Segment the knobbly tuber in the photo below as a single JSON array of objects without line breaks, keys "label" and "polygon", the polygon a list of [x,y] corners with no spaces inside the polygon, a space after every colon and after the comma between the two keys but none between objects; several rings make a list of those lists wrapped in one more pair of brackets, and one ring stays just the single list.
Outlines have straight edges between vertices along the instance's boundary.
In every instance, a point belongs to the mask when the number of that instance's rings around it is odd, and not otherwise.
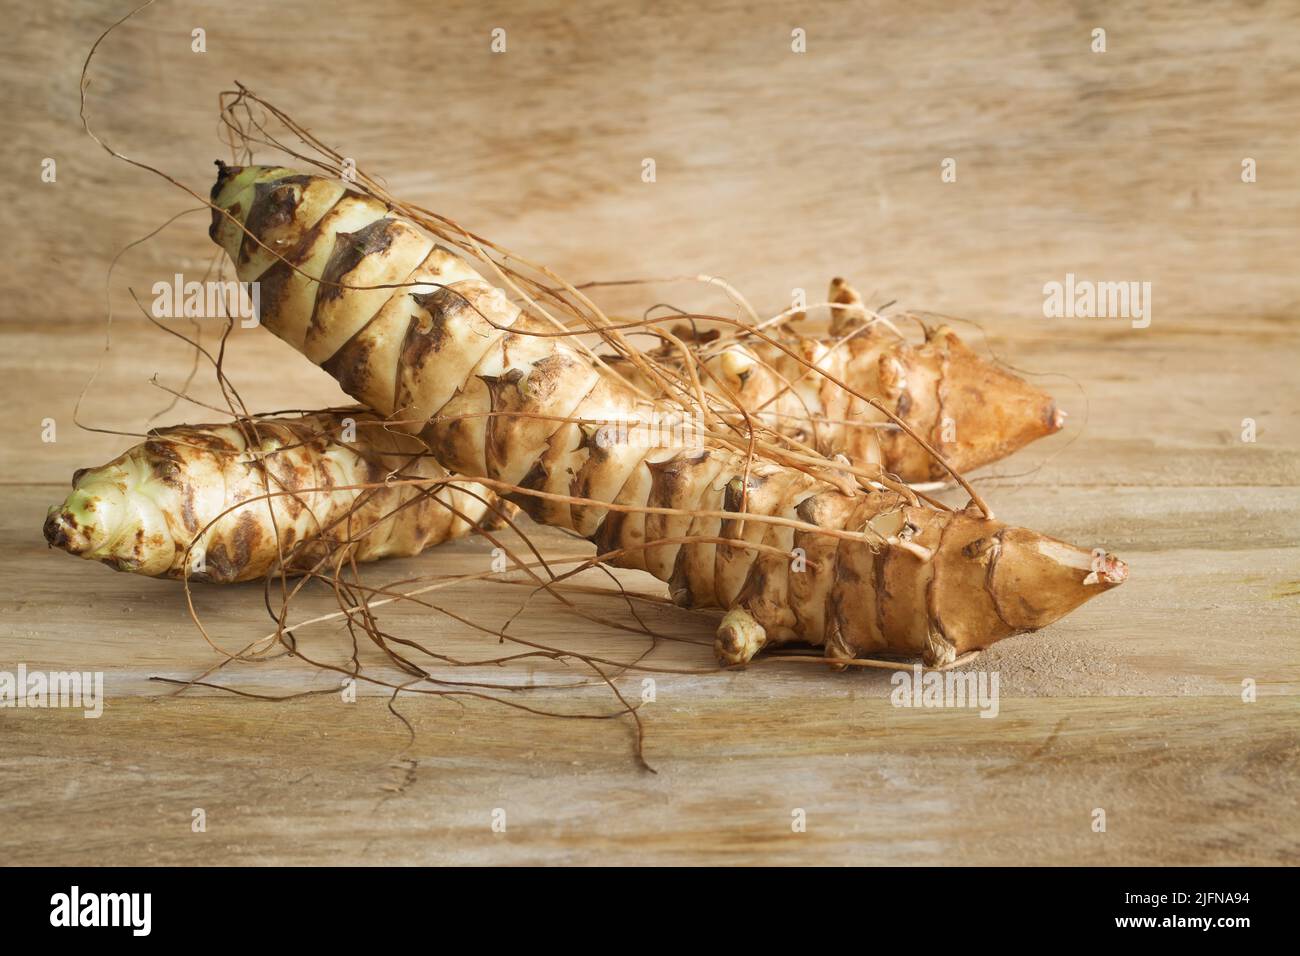
[{"label": "knobbly tuber", "polygon": [[[51,508],[43,529],[48,543],[75,555],[103,562],[116,569],[152,576],[230,583],[262,578],[274,569],[330,571],[336,562],[416,555],[429,547],[493,522],[501,504],[487,488],[463,481],[443,484],[448,474],[425,454],[419,440],[390,430],[367,412],[346,410],[220,425],[187,425],[160,430],[103,467],[78,470],[65,503]],[[428,487],[385,481],[393,476],[428,479]]]},{"label": "knobbly tuber", "polygon": [[349,394],[420,438],[444,466],[505,492],[538,520],[588,536],[612,565],[643,568],[668,583],[674,602],[726,610],[714,646],[723,663],[744,663],[763,647],[794,640],[822,646],[833,661],[861,655],[907,655],[937,666],[1009,636],[1042,627],[1125,579],[1126,565],[1106,552],[1085,550],[993,519],[977,500],[960,512],[925,503],[904,488],[848,487],[776,456],[750,455],[742,445],[710,432],[685,449],[646,441],[643,426],[622,427],[674,409],[647,402],[539,315],[522,311],[453,252],[373,197],[331,180],[283,168],[222,166],[214,188],[212,238],[227,251],[241,280],[260,282],[261,323],[336,377]]},{"label": "knobbly tuber", "polygon": [[[869,316],[858,294],[841,278],[831,282],[832,321],[829,336],[811,336],[795,331],[794,321],[781,325],[778,345],[740,334],[717,340],[681,324],[672,330],[683,341],[697,340],[696,350],[705,367],[702,377],[711,393],[729,396],[737,406],[770,427],[827,456],[844,455],[855,464],[876,464],[907,482],[942,480],[947,472],[936,459],[881,412],[852,393],[875,396],[928,441],[958,471],[970,470],[1004,458],[1035,440],[1061,430],[1067,417],[1049,395],[973,352],[950,327],[924,325],[925,341],[915,346],[895,330],[894,325]],[[620,373],[649,388],[631,362],[611,356]],[[670,346],[656,350],[659,361],[680,366],[680,358]],[[813,366],[852,388],[851,392],[808,367]]]}]

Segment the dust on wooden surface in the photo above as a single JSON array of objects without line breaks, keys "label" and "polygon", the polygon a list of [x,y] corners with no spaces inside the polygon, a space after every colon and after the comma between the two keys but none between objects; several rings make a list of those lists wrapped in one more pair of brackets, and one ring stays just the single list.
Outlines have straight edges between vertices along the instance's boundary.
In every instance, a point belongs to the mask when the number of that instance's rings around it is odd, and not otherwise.
[{"label": "dust on wooden surface", "polygon": [[[354,706],[337,694],[287,703],[181,696],[149,678],[192,678],[221,660],[195,629],[177,586],[121,574],[46,549],[38,528],[77,468],[107,461],[136,439],[78,430],[71,413],[101,358],[81,411],[84,425],[127,431],[218,416],[159,388],[184,389],[192,354],[141,316],[124,290],[203,268],[212,254],[202,214],[184,218],[120,263],[112,350],[102,354],[104,275],[112,255],[190,203],[88,143],[76,122],[77,75],[85,48],[118,12],[63,2],[22,7],[0,97],[18,133],[2,145],[10,169],[33,169],[0,182],[13,249],[0,288],[0,368],[8,408],[0,427],[0,668],[103,670],[109,699],[99,721],[72,712],[0,709],[0,843],[11,862],[863,862],[1230,863],[1297,862],[1295,696],[1300,686],[1300,417],[1297,252],[1300,141],[1297,12],[1287,4],[1078,13],[1032,4],[1023,15],[810,4],[793,25],[785,9],[666,3],[636,15],[614,3],[585,18],[552,6],[443,5],[435,32],[376,27],[419,18],[402,4],[312,4],[292,43],[258,41],[255,5],[162,4],[102,50],[90,105],[112,143],[208,189],[215,92],[239,77],[407,195],[580,280],[708,272],[727,276],[768,312],[844,273],[872,297],[980,319],[957,329],[1049,388],[1072,414],[1067,430],[982,473],[979,485],[1002,518],[1125,557],[1131,580],[1045,631],[998,644],[974,666],[1000,675],[1001,715],[890,707],[890,675],[770,662],[717,674],[709,656],[710,616],[638,604],[664,635],[652,662],[698,674],[656,674],[656,700],[643,710],[654,776],[635,767],[628,720],[566,721],[515,713],[488,702],[403,697],[396,706],[416,727],[416,742],[364,684]],[[260,329],[234,333],[225,366],[252,409],[308,408],[345,401],[336,384]],[[1154,283],[1154,322],[1042,319],[1042,286],[1067,274]],[[260,586],[195,589],[195,604],[216,642],[233,650],[272,629]],[[644,643],[534,599],[511,633],[627,656]],[[494,678],[552,683],[540,698],[558,709],[612,711],[614,700],[587,671],[543,663]],[[263,694],[331,688],[337,676],[285,659],[220,671],[219,679]],[[486,568],[488,545],[475,539],[366,572],[370,582]],[[400,611],[394,624],[458,654],[489,656],[501,647],[446,616]],[[657,301],[725,310],[722,296],[681,284],[612,293],[611,305],[634,315]],[[521,587],[440,591],[447,610],[501,620],[524,599]],[[303,649],[338,662],[352,651],[338,622],[303,630]],[[629,619],[619,599],[582,595],[584,610]],[[199,368],[191,395],[220,405],[210,369]],[[540,530],[547,554],[573,554],[579,544]],[[488,31],[507,26],[511,51],[492,59]],[[1094,25],[1109,29],[1109,53],[1085,52]],[[809,54],[789,53],[791,26],[809,30]],[[39,183],[38,160],[58,158],[58,183]],[[648,576],[621,573],[629,589],[663,593]],[[194,25],[208,29],[209,54],[188,52]],[[319,593],[298,604],[301,615],[335,608]],[[957,157],[958,183],[940,183],[939,160]],[[1259,182],[1240,182],[1242,157],[1258,159]],[[208,833],[190,833],[193,808],[209,810]],[[657,158],[657,183],[640,181],[644,157]],[[1258,683],[1258,703],[1240,700],[1244,679]],[[1092,832],[1093,809],[1107,810],[1107,833]],[[807,833],[791,832],[793,810],[807,811]],[[507,832],[491,832],[493,809],[506,810]],[[370,35],[361,75],[354,37]],[[44,419],[57,423],[57,442],[41,441]],[[636,699],[642,674],[621,683]]]}]

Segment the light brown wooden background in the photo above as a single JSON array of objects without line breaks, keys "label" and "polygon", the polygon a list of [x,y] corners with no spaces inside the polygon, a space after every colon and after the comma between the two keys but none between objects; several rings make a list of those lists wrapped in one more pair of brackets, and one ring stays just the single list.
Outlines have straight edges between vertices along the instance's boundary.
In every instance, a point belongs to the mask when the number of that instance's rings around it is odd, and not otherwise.
[{"label": "light brown wooden background", "polygon": [[[194,203],[156,178],[112,160],[80,131],[77,78],[88,46],[126,4],[11,4],[2,71],[0,377],[2,382],[0,668],[105,670],[110,701],[97,722],[66,711],[0,711],[0,847],[7,862],[835,862],[1256,863],[1300,860],[1296,786],[1300,600],[1296,385],[1300,186],[1300,12],[1294,4],[953,4],[557,3],[158,3],[104,43],[91,70],[90,119],[110,144],[206,193],[217,156],[215,95],[241,79],[404,194],[579,280],[710,273],[727,277],[765,313],[843,273],[879,304],[891,299],[980,321],[971,337],[1050,387],[1072,414],[1070,429],[980,478],[1000,515],[1052,534],[1118,551],[1133,564],[1131,582],[1043,633],[1000,644],[977,665],[1001,675],[1002,715],[892,709],[888,675],[764,664],[736,673],[658,677],[656,702],[644,708],[653,776],[633,764],[626,721],[552,721],[484,704],[407,698],[398,705],[418,730],[413,746],[378,697],[271,703],[197,693],[174,699],[151,676],[192,677],[216,662],[174,586],[113,573],[45,549],[38,526],[76,467],[104,462],[132,440],[77,429],[72,408],[102,358],[80,414],[84,425],[130,431],[213,414],[184,403],[163,412],[191,368],[185,347],[146,325],[126,293],[210,261],[205,216],[187,216],[123,258],[112,285],[113,349],[103,350],[106,267],[117,252]],[[305,407],[340,400],[332,381],[255,328],[234,334],[227,369],[253,408]],[[1141,331],[1120,320],[1043,320],[1041,287],[1065,277],[1152,282],[1154,323]],[[215,639],[230,649],[269,630],[259,587],[197,591],[196,604]],[[518,628],[540,641],[627,654],[636,643],[535,601]],[[707,619],[649,608],[657,628],[692,641],[656,651],[656,662],[707,669]],[[489,545],[474,540],[374,572],[377,580],[484,568]],[[237,686],[273,693],[331,684],[306,664],[283,661],[224,675]],[[394,624],[465,655],[496,653],[496,645],[444,617],[403,613]],[[607,296],[611,308],[636,310],[659,301],[725,310],[726,301],[679,282]],[[502,585],[445,594],[447,606],[497,624],[523,595]],[[554,688],[544,699],[558,709],[608,710],[608,693]],[[303,638],[320,658],[346,658],[346,634],[328,625]],[[191,394],[212,401],[211,374],[200,371]],[[508,53],[489,53],[492,28],[507,29]],[[573,553],[575,544],[542,532],[550,553]],[[1089,52],[1094,27],[1108,30],[1108,52]],[[789,51],[794,27],[808,31],[808,53]],[[1258,681],[1260,702],[1240,701],[1242,679]],[[957,159],[958,182],[940,183],[943,158]],[[1257,160],[1258,183],[1240,181],[1242,158]],[[193,28],[207,30],[207,53],[189,51]],[[57,183],[40,182],[44,157],[58,161]],[[492,809],[507,810],[507,833],[490,832]],[[207,810],[208,832],[191,833],[193,808]],[[791,833],[793,809],[807,810],[808,833]],[[1239,440],[1246,417],[1258,422],[1258,442]],[[617,616],[619,604],[592,596],[586,605]],[[39,440],[43,418],[57,422],[57,442]],[[645,157],[656,159],[657,183],[640,180]],[[1090,829],[1096,807],[1108,812],[1107,833]],[[329,610],[326,594],[301,608]]]}]

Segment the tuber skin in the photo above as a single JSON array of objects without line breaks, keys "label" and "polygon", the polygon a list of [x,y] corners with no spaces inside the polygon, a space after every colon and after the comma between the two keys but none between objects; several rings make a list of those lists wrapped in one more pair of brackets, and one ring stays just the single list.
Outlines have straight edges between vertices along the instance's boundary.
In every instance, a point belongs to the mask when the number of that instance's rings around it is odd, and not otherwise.
[{"label": "tuber skin", "polygon": [[[948,326],[925,327],[925,342],[914,346],[882,324],[869,322],[856,292],[840,278],[832,281],[828,301],[846,303],[833,310],[831,334],[825,340],[798,336],[782,343],[856,392],[883,399],[896,415],[924,437],[957,471],[967,471],[994,462],[1064,427],[1066,416],[1049,395],[974,353]],[[888,422],[883,414],[822,376],[806,374],[806,368],[774,345],[733,343],[709,363],[744,407],[769,410],[782,431],[796,430],[823,455],[843,454],[857,465],[880,463],[886,470],[909,482],[948,479],[947,471],[902,430],[876,428],[870,424]],[[796,382],[793,393],[785,382]]]},{"label": "tuber skin", "polygon": [[[957,471],[968,471],[996,461],[1064,427],[1066,416],[1050,395],[974,353],[949,326],[925,327],[925,342],[915,346],[884,323],[870,320],[858,293],[841,278],[831,282],[828,300],[833,304],[830,335],[814,338],[791,331],[793,320],[774,333],[779,344],[743,335],[714,347],[708,335],[699,336],[706,388],[735,402],[768,427],[789,436],[825,456],[845,455],[855,466],[877,465],[906,482],[942,481],[950,477],[939,462],[878,410],[851,392],[881,399],[896,415],[929,441]],[[623,356],[608,356],[620,372],[644,388],[653,388]],[[660,363],[680,364],[681,354],[669,346],[655,352]],[[688,342],[696,337],[690,325],[674,327],[673,336]],[[812,365],[831,377],[809,371]]]},{"label": "tuber skin", "polygon": [[[213,191],[212,237],[229,255],[241,280],[261,283],[261,324],[337,377],[344,390],[395,424],[418,434],[445,468],[501,487],[539,522],[577,531],[617,566],[644,569],[665,582],[678,605],[724,609],[714,648],[723,664],[745,663],[763,648],[791,641],[820,645],[832,661],[868,655],[917,657],[939,666],[1007,637],[1046,626],[1090,598],[1122,582],[1128,571],[1120,560],[1007,525],[973,509],[945,512],[891,490],[852,492],[778,461],[748,456],[710,435],[687,447],[665,445],[641,424],[621,428],[609,422],[644,423],[670,407],[646,402],[625,381],[601,368],[541,318],[522,312],[459,257],[377,200],[325,179],[281,167],[222,167]],[[699,537],[685,544],[666,539]]]},{"label": "tuber skin", "polygon": [[385,481],[393,473],[412,478],[445,479],[448,473],[425,455],[419,440],[389,430],[369,412],[345,410],[255,421],[261,441],[250,448],[243,432],[233,424],[180,426],[161,430],[103,467],[78,470],[68,499],[50,509],[43,530],[49,544],[75,555],[142,575],[229,583],[260,579],[279,567],[282,552],[286,571],[328,570],[349,557],[362,561],[416,555],[429,547],[464,535],[497,517],[489,506],[506,507],[491,491],[468,482],[431,487],[429,496],[412,484],[392,484],[372,489],[346,487]]}]

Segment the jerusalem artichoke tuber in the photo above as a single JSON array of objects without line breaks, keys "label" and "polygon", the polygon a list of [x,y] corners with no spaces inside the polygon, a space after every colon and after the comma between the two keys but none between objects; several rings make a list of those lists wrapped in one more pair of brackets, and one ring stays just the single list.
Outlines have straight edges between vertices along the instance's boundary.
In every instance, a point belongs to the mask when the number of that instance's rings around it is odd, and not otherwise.
[{"label": "jerusalem artichoke tuber", "polygon": [[[715,342],[702,335],[698,350],[704,361],[706,386],[716,394],[730,394],[740,408],[770,427],[830,457],[840,453],[856,464],[877,464],[907,482],[945,479],[946,471],[924,448],[890,423],[884,414],[807,366],[819,368],[860,394],[876,396],[931,443],[958,472],[994,462],[1063,427],[1065,416],[1050,396],[976,354],[948,326],[925,326],[925,342],[914,346],[884,322],[870,320],[856,292],[841,278],[831,282],[832,322],[829,336],[811,337],[781,329],[781,346],[739,335]],[[621,373],[645,387],[632,362],[609,356]],[[660,362],[681,361],[670,347],[658,352]],[[694,336],[688,326],[673,328],[675,336],[689,342]]]},{"label": "jerusalem artichoke tuber", "polygon": [[[762,647],[793,640],[822,645],[831,660],[865,653],[910,655],[936,665],[1014,634],[1043,627],[1126,577],[1119,559],[1006,525],[974,507],[955,512],[923,504],[904,490],[849,490],[772,457],[756,456],[710,432],[686,449],[643,441],[647,417],[670,409],[646,403],[626,382],[596,364],[549,323],[513,305],[461,258],[374,198],[329,180],[279,167],[223,167],[213,191],[213,237],[228,253],[241,280],[260,282],[261,323],[335,376],[349,394],[421,437],[444,466],[509,493],[538,520],[587,535],[612,564],[645,569],[669,584],[674,602],[725,609],[714,647],[724,663],[746,662]],[[635,422],[630,431],[609,423]]]},{"label": "jerusalem artichoke tuber", "polygon": [[[241,428],[233,424],[183,426],[161,430],[103,467],[78,470],[66,502],[50,509],[44,528],[47,542],[68,552],[140,574],[228,583],[260,578],[279,567],[298,572],[351,557],[359,561],[418,554],[428,547],[469,533],[478,522],[491,522],[495,494],[469,482],[434,485],[448,473],[425,455],[419,440],[389,430],[371,414],[353,410],[312,413],[301,417],[251,420]],[[383,484],[390,474],[431,480],[425,491],[410,484]],[[255,442],[247,441],[244,430],[257,433]]]}]

